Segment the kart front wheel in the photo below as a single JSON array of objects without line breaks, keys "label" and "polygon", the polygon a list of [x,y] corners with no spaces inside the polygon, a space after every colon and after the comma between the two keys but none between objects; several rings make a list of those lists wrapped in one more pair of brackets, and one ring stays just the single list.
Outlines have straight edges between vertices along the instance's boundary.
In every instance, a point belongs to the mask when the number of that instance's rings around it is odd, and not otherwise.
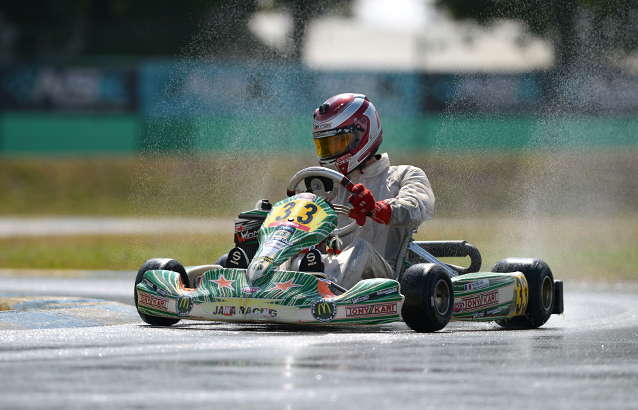
[{"label": "kart front wheel", "polygon": [[135,282],[134,295],[135,306],[138,308],[138,313],[144,322],[156,326],[170,326],[179,322],[180,319],[154,316],[139,312],[138,303],[138,296],[136,286],[143,280],[144,272],[151,270],[167,270],[179,273],[182,282],[185,287],[189,287],[189,280],[185,269],[178,261],[167,258],[154,258],[146,261],[138,271]]},{"label": "kart front wheel", "polygon": [[528,303],[526,311],[521,315],[495,322],[506,329],[532,329],[540,327],[548,321],[554,309],[554,280],[552,272],[548,265],[543,261],[538,259],[516,258],[507,258],[498,262],[491,271],[500,273],[517,272],[522,272],[524,275],[528,284]]},{"label": "kart front wheel", "polygon": [[443,329],[451,319],[454,302],[454,297],[451,279],[445,269],[439,265],[423,263],[414,265],[405,271],[401,279],[401,291],[405,298],[401,314],[404,321],[409,327],[417,332],[433,332]]}]

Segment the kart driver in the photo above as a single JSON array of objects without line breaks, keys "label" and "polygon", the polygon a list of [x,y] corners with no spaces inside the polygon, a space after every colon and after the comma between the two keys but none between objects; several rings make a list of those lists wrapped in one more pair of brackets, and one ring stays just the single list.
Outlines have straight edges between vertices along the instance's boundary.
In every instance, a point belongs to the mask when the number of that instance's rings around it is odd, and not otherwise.
[{"label": "kart driver", "polygon": [[[394,279],[398,256],[403,244],[410,239],[413,232],[420,224],[432,217],[435,200],[427,175],[419,168],[407,165],[391,166],[387,153],[377,154],[383,136],[380,118],[375,108],[364,94],[343,93],[332,97],[315,110],[313,136],[319,161],[322,166],[332,168],[347,176],[355,185],[353,194],[342,188],[331,203],[352,206],[350,216],[362,227],[353,233],[342,238],[344,250],[335,258],[326,258],[325,274],[339,285],[348,289],[362,279],[377,277]],[[339,228],[351,222],[347,216],[339,215]]]}]

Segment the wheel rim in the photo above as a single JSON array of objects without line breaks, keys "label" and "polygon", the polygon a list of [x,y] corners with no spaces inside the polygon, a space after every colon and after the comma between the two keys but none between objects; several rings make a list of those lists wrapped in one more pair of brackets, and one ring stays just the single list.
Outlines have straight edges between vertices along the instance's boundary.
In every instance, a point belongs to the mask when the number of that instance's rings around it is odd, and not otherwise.
[{"label": "wheel rim", "polygon": [[449,309],[450,295],[450,290],[448,285],[445,280],[441,279],[437,282],[435,288],[434,297],[433,295],[435,309],[439,315],[445,315]]},{"label": "wheel rim", "polygon": [[543,280],[541,291],[541,300],[543,308],[546,311],[550,309],[552,305],[553,299],[553,290],[552,281],[549,276],[545,276]]}]

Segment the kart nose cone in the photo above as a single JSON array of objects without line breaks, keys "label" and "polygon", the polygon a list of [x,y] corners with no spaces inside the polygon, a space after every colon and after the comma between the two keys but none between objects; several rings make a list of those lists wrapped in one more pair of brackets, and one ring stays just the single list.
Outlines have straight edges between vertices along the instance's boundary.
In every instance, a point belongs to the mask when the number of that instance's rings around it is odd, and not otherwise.
[{"label": "kart nose cone", "polygon": [[251,263],[248,268],[247,271],[247,278],[249,283],[251,283],[255,280],[264,275],[265,272],[267,267],[263,262],[260,262],[256,263]]}]

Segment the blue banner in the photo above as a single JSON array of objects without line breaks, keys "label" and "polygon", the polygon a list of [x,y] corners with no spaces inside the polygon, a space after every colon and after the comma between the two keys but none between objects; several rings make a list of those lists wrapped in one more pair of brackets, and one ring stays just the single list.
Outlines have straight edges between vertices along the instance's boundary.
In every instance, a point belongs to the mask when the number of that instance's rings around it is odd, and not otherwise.
[{"label": "blue banner", "polygon": [[111,112],[134,111],[136,107],[137,94],[136,85],[136,74],[134,70],[122,69],[112,69],[92,67],[62,67],[31,65],[23,65],[4,69],[0,69],[0,109],[5,110],[95,112]]},{"label": "blue banner", "polygon": [[381,115],[416,116],[421,110],[419,76],[414,73],[340,72],[313,71],[300,66],[268,64],[241,65],[237,64],[218,64],[211,62],[192,62],[157,61],[144,64],[140,72],[140,104],[142,112],[149,117],[199,117],[222,116],[228,117],[301,116],[312,118],[315,108],[333,95],[344,92],[366,93]]}]

